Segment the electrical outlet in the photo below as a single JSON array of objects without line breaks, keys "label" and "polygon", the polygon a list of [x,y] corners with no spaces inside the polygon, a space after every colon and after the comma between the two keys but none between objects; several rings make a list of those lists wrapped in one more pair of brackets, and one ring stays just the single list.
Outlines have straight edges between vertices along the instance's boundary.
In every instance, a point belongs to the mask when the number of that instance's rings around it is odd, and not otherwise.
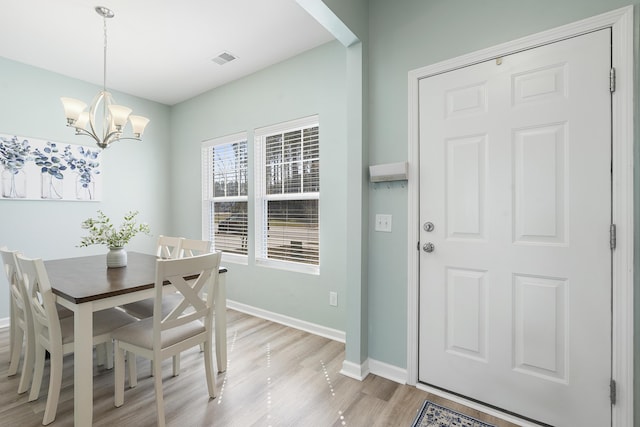
[{"label": "electrical outlet", "polygon": [[338,298],[337,292],[330,291],[329,294],[329,304],[332,306],[337,306],[338,304],[337,298]]},{"label": "electrical outlet", "polygon": [[388,214],[376,214],[375,223],[375,231],[388,232],[392,232],[392,215]]}]

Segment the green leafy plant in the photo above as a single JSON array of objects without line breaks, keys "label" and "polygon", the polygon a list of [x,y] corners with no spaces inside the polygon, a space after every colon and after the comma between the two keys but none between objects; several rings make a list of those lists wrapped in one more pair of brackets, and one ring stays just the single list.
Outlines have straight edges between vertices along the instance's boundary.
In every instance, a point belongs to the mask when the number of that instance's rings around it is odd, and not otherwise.
[{"label": "green leafy plant", "polygon": [[124,220],[120,226],[116,228],[109,218],[99,209],[97,219],[89,218],[82,222],[82,228],[88,230],[89,235],[82,237],[79,247],[84,247],[97,244],[102,244],[112,248],[119,247],[123,247],[134,237],[139,233],[143,233],[149,235],[150,231],[149,225],[145,223],[137,223],[136,218],[138,211],[130,211],[124,216]]}]

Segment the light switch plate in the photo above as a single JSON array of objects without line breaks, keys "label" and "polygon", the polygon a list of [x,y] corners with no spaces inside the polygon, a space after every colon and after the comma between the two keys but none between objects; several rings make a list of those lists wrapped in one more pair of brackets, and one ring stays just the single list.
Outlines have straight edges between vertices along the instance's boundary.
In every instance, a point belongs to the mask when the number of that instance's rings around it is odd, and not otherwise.
[{"label": "light switch plate", "polygon": [[392,215],[388,214],[376,214],[375,223],[375,231],[388,232],[392,232]]},{"label": "light switch plate", "polygon": [[332,306],[337,306],[338,304],[338,297],[337,292],[331,291],[329,293],[329,304]]}]

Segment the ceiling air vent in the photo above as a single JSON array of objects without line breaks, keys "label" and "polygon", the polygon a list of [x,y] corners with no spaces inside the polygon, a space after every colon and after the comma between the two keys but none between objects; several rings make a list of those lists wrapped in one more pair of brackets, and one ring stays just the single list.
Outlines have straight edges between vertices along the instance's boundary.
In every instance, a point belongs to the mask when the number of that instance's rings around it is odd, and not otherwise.
[{"label": "ceiling air vent", "polygon": [[236,56],[235,56],[228,52],[222,52],[222,53],[212,59],[212,61],[220,65],[223,65],[227,63],[236,59]]}]

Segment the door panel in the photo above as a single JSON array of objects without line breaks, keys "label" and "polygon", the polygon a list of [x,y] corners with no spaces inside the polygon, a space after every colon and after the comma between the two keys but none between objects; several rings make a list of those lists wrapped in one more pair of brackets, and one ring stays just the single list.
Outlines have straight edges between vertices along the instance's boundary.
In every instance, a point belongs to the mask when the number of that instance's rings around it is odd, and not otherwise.
[{"label": "door panel", "polygon": [[433,253],[421,252],[420,275],[419,380],[553,426],[610,426],[609,382],[611,369],[611,263],[608,232],[611,219],[611,96],[608,85],[610,62],[610,29],[606,29],[420,80],[419,87],[420,132],[420,222],[431,221],[435,226],[431,233],[421,229],[421,243],[434,243]]},{"label": "door panel", "polygon": [[485,162],[487,145],[486,135],[476,135],[471,137],[455,138],[446,141],[446,150],[447,172],[445,185],[447,198],[446,215],[447,236],[451,238],[470,239],[482,239],[486,237],[484,233],[485,227],[485,219],[483,214],[486,194],[485,187],[486,183],[484,178],[486,174]]},{"label": "door panel", "polygon": [[547,244],[565,244],[565,212],[567,212],[566,185],[566,152],[565,135],[568,127],[565,123],[538,126],[534,128],[513,130],[514,166],[514,215],[515,243]]}]

